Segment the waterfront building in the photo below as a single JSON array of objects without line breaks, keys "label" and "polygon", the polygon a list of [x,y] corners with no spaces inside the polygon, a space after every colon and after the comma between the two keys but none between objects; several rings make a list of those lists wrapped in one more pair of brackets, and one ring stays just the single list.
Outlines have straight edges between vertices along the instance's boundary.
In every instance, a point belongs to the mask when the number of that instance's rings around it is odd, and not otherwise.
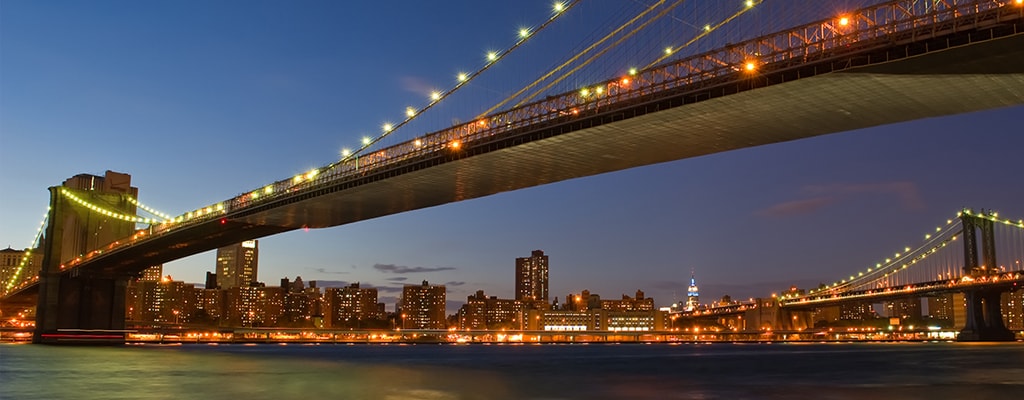
[{"label": "waterfront building", "polygon": [[833,324],[840,319],[840,306],[828,306],[814,309],[811,314],[811,324],[812,326]]},{"label": "waterfront building", "polygon": [[927,298],[928,315],[932,318],[940,320],[948,320],[951,324],[954,319],[953,294],[943,294],[945,295],[932,296]]},{"label": "waterfront building", "polygon": [[661,331],[667,328],[665,322],[667,313],[650,309],[651,310],[620,311],[601,310],[602,325],[607,331],[622,332],[632,332]]},{"label": "waterfront building", "polygon": [[258,258],[258,240],[250,240],[233,245],[219,248],[216,255],[217,271],[217,282],[221,288],[226,289],[249,286],[257,282]]},{"label": "waterfront building", "polygon": [[911,298],[894,300],[885,302],[886,317],[890,318],[911,319],[920,319],[922,315],[921,297],[913,297]]},{"label": "waterfront building", "polygon": [[444,285],[429,285],[428,281],[424,280],[421,285],[404,285],[401,304],[402,329],[445,329],[447,325],[445,314],[446,306],[446,289]]},{"label": "waterfront building", "polygon": [[224,314],[220,321],[222,326],[241,327],[253,327],[257,326],[257,316],[262,314],[259,309],[259,304],[260,288],[257,286],[237,286],[222,290],[225,290],[225,297]]},{"label": "waterfront building", "polygon": [[259,286],[259,297],[257,303],[257,321],[255,321],[257,326],[270,327],[278,326],[285,309],[285,289],[280,287]]},{"label": "waterfront building", "polygon": [[862,302],[858,303],[846,303],[839,306],[839,320],[861,320],[874,319],[875,313],[871,303],[865,303]]},{"label": "waterfront building", "polygon": [[500,299],[495,296],[487,297],[481,289],[473,295],[468,296],[467,303],[460,308],[457,315],[459,329],[481,330],[486,329],[496,330],[501,329],[523,329],[523,314],[524,304],[518,300],[508,299]]},{"label": "waterfront building", "polygon": [[527,330],[533,330],[556,331],[593,331],[602,329],[600,315],[587,311],[559,310],[529,310],[527,313]]},{"label": "waterfront building", "polygon": [[602,301],[599,295],[589,292],[589,290],[584,290],[578,294],[570,294],[566,296],[565,302],[562,307],[562,310],[573,311],[584,311],[600,309],[602,308]]},{"label": "waterfront building", "polygon": [[1001,311],[1003,315],[1005,324],[1008,329],[1016,331],[1024,330],[1024,290],[1019,290],[1001,293]]},{"label": "waterfront building", "polygon": [[600,300],[601,307],[599,308],[609,311],[654,311],[654,298],[645,297],[643,291],[637,289],[636,293],[636,297],[631,297],[627,295],[623,294],[621,300]]},{"label": "waterfront building", "polygon": [[157,286],[153,284],[143,285],[142,282],[159,282],[164,280],[162,265],[156,265],[148,268],[142,271],[138,278],[129,280],[127,284],[125,302],[126,310],[125,321],[144,322],[154,322],[154,317],[152,313],[147,313],[146,310],[153,307],[152,303],[146,303],[147,299],[150,301],[156,300],[153,293],[145,293],[148,291],[152,292],[157,290]]},{"label": "waterfront building", "polygon": [[542,303],[547,304],[549,297],[548,287],[549,265],[549,257],[540,250],[534,250],[529,257],[516,258],[515,283],[515,300],[529,304],[537,304]]},{"label": "waterfront building", "polygon": [[598,309],[583,310],[527,310],[526,315],[526,329],[531,330],[558,331],[597,331],[630,332],[662,331],[667,329],[668,312],[660,310],[634,311],[613,311]]},{"label": "waterfront building", "polygon": [[179,281],[175,281],[169,276],[165,276],[160,281],[139,280],[130,284],[126,299],[126,320],[141,324],[178,324],[191,321],[198,308],[194,285]]},{"label": "waterfront building", "polygon": [[193,321],[203,324],[217,326],[225,313],[226,291],[214,288],[206,288],[198,291],[198,297],[197,314]]},{"label": "waterfront building", "polygon": [[[37,249],[16,250],[10,247],[0,250],[0,284],[11,282],[11,280],[16,280],[15,284],[22,282],[37,275],[41,266],[43,256],[42,252]],[[0,290],[5,289],[0,286]],[[21,264],[24,259],[24,265]]]},{"label": "waterfront building", "polygon": [[378,310],[378,292],[376,288],[362,288],[359,283],[353,283],[349,286],[342,288],[327,288],[325,294],[327,306],[325,316],[326,322],[330,328],[350,328],[354,329],[365,328],[378,325],[377,321],[382,320],[383,316]]}]

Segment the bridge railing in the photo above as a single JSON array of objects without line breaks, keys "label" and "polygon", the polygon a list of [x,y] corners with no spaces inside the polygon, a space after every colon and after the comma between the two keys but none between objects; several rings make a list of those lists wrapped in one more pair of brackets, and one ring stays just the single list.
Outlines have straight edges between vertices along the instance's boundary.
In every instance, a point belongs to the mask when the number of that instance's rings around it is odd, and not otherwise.
[{"label": "bridge railing", "polygon": [[[935,37],[965,29],[972,29],[1010,17],[1019,18],[1024,11],[1014,1],[980,0],[945,0],[936,2],[900,0],[880,4],[699,54],[591,85],[578,91],[563,93],[422,136],[348,160],[341,161],[243,193],[226,201],[194,210],[149,228],[144,238],[119,243],[107,253],[175,231],[218,219],[275,201],[401,166],[410,161],[444,157],[451,152],[461,151],[465,146],[476,145],[520,132],[568,122],[582,117],[611,112],[648,102],[665,93],[695,91],[753,77],[766,72],[796,67],[870,49]],[[64,264],[69,268],[83,261],[72,259]]]}]

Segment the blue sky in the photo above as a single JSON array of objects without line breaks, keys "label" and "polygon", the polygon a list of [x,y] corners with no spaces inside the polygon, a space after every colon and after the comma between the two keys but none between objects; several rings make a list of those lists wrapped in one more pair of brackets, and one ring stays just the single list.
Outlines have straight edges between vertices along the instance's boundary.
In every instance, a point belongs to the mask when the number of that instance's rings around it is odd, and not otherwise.
[{"label": "blue sky", "polygon": [[[46,188],[78,173],[102,174],[106,169],[130,173],[144,203],[177,214],[331,162],[386,120],[399,121],[406,105],[423,105],[430,90],[450,88],[456,73],[481,67],[484,52],[509,47],[519,26],[538,26],[551,12],[548,1],[505,2],[328,2],[63,2],[4,1],[0,6],[0,198],[3,213],[0,246],[26,247],[49,201]],[[383,288],[381,296],[393,296],[393,288],[423,280],[449,285],[449,300],[460,300],[479,289],[505,298],[513,295],[514,260],[540,248],[551,256],[551,295],[560,297],[585,289],[613,298],[642,288],[662,306],[684,296],[690,271],[695,270],[705,298],[764,296],[774,289],[836,280],[918,240],[962,207],[993,208],[1012,218],[1024,218],[1022,105],[1010,108],[904,123],[712,155],[542,186],[328,229],[293,232],[260,240],[260,280],[274,285],[282,277],[369,284]],[[471,91],[427,113],[410,135],[473,117],[484,101],[494,103],[517,82],[537,75],[533,68],[554,66],[562,48],[574,48],[624,6],[620,2],[598,1],[570,13],[470,86]],[[179,281],[202,282],[205,271],[213,270],[214,253],[205,253],[165,265],[165,271]],[[659,51],[658,35],[650,35],[651,50],[630,50],[614,56],[610,71]],[[682,32],[708,19],[710,11],[681,9],[675,16]],[[764,29],[780,10],[765,8],[744,16],[739,23]],[[564,85],[609,77],[600,67]]]}]

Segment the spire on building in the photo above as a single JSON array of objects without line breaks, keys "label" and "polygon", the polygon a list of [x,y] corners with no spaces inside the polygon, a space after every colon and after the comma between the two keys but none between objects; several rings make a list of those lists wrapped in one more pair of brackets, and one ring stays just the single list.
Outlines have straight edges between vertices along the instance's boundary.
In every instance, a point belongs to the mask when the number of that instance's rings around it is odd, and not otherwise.
[{"label": "spire on building", "polygon": [[693,270],[691,270],[691,278],[687,293],[686,310],[691,311],[697,308],[699,304],[699,292],[698,287],[695,280],[695,274]]}]

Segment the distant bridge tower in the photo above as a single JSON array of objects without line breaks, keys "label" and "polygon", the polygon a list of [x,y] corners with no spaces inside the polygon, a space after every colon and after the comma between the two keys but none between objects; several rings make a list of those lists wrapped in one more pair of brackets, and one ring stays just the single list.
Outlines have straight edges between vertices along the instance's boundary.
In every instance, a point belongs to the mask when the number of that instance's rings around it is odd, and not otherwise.
[{"label": "distant bridge tower", "polygon": [[[131,186],[131,175],[107,171],[104,176],[81,174],[68,179],[60,186],[50,188],[49,224],[45,230],[35,331],[33,339],[34,343],[55,343],[71,338],[68,329],[111,330],[124,330],[126,286],[130,275],[102,272],[102,268],[91,269],[88,273],[75,268],[65,274],[61,267],[62,263],[77,257],[86,257],[93,251],[103,252],[102,246],[133,235],[135,223],[122,217],[136,215],[136,209],[129,197],[137,198],[138,189]],[[80,200],[96,206],[87,207],[76,201],[62,191],[71,193]],[[90,339],[99,335],[89,335]]]},{"label": "distant bridge tower", "polygon": [[[1014,334],[1005,325],[1002,318],[1000,294],[1009,288],[995,287],[988,287],[983,289],[970,289],[965,292],[966,308],[966,324],[957,337],[959,341],[1014,341]],[[993,221],[964,210],[960,215],[962,222],[965,263],[964,277],[978,278],[997,273],[999,269],[996,263]],[[979,246],[977,233],[980,229],[981,235],[980,247],[981,259],[979,264]],[[982,210],[982,216],[986,211]]]}]

